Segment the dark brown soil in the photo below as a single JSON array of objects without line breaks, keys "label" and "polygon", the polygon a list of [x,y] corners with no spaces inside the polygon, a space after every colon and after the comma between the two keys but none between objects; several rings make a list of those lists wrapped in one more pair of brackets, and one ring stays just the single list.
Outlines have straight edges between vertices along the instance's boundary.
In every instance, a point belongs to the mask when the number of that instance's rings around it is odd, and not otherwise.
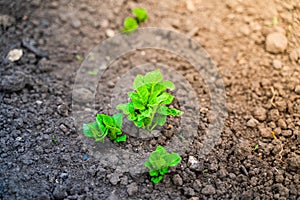
[{"label": "dark brown soil", "polygon": [[[58,0],[52,1],[33,0],[29,1],[12,1],[0,0],[0,77],[0,167],[0,199],[165,199],[280,199],[300,200],[300,29],[300,4],[298,0],[281,1],[271,0],[267,2],[256,0],[239,1],[235,0],[217,1],[219,0],[137,1]],[[205,80],[189,62],[178,55],[155,49],[141,49],[133,51],[113,61],[100,80],[96,91],[95,110],[92,116],[82,116],[86,121],[93,120],[94,115],[99,112],[113,115],[116,102],[127,101],[126,97],[115,95],[119,87],[124,89],[120,92],[124,95],[133,83],[122,76],[136,67],[149,62],[154,68],[160,68],[162,64],[178,73],[191,85],[197,99],[197,112],[200,118],[194,126],[189,126],[191,132],[196,130],[196,135],[182,142],[185,146],[180,153],[183,161],[177,166],[172,168],[160,184],[153,185],[142,162],[157,145],[179,145],[182,122],[179,118],[169,118],[162,131],[162,135],[146,139],[138,138],[129,132],[129,140],[123,144],[113,144],[108,141],[103,145],[83,136],[82,130],[76,128],[81,125],[74,121],[74,108],[72,108],[72,94],[76,73],[82,62],[100,42],[119,33],[125,18],[131,15],[130,10],[135,7],[143,7],[148,10],[149,18],[141,27],[157,27],[179,32],[194,40],[208,52],[221,74],[226,92],[226,110],[228,115],[223,129],[219,131],[221,137],[215,139],[214,148],[203,156],[202,152],[208,127],[212,120],[210,114],[212,97]],[[11,49],[23,49],[23,55],[20,60],[14,62],[7,60],[7,55]],[[176,100],[172,106],[184,109],[190,108],[180,103],[180,94],[177,89],[174,93]],[[172,78],[172,72],[164,73],[165,79]],[[93,102],[84,102],[88,111]],[[192,102],[195,97],[187,95],[187,101]],[[81,101],[87,101],[85,94],[81,94]],[[176,86],[182,83],[181,79],[177,79]],[[270,38],[276,33],[282,37]],[[196,163],[190,164],[194,158]]]}]

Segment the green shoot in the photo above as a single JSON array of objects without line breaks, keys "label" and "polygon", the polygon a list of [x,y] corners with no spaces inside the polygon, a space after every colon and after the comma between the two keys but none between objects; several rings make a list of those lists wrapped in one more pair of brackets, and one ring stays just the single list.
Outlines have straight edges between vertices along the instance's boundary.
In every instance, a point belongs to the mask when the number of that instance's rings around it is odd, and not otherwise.
[{"label": "green shoot", "polygon": [[76,59],[80,62],[82,62],[83,61],[83,57],[81,55],[77,54],[76,57]]},{"label": "green shoot", "polygon": [[139,25],[142,21],[143,22],[146,21],[148,18],[147,11],[143,8],[134,8],[133,7],[132,12],[136,17],[136,19]]},{"label": "green shoot", "polygon": [[151,181],[156,184],[162,180],[164,175],[164,174],[168,173],[169,167],[175,166],[179,164],[181,162],[181,158],[178,153],[171,152],[173,153],[168,153],[162,146],[158,146],[155,151],[151,153],[149,158],[144,164],[149,170],[149,174],[151,177]]},{"label": "green shoot", "polygon": [[129,32],[134,31],[138,28],[138,24],[136,20],[134,18],[128,17],[127,17],[124,22],[124,27],[122,31],[125,32]]},{"label": "green shoot", "polygon": [[97,75],[98,71],[97,68],[96,70],[88,71],[88,74],[91,75]]},{"label": "green shoot", "polygon": [[254,146],[252,150],[254,151],[258,149],[259,145],[260,144],[256,144],[255,147]]},{"label": "green shoot", "polygon": [[126,135],[123,134],[121,130],[122,126],[122,114],[120,113],[112,116],[112,117],[108,115],[102,114],[97,114],[96,118],[96,122],[92,122],[88,124],[83,124],[83,130],[84,134],[88,137],[94,138],[96,142],[101,141],[99,142],[104,142],[105,137],[108,136],[110,140],[114,141],[115,142],[125,142],[126,140]]},{"label": "green shoot", "polygon": [[126,115],[128,115],[128,120],[133,121],[136,126],[140,128],[144,129],[150,132],[157,126],[163,126],[165,123],[168,115],[175,116],[184,114],[183,112],[174,108],[169,108],[166,106],[172,103],[174,96],[166,92],[167,89],[172,90],[176,87],[174,85],[171,81],[165,80],[164,81],[160,70],[155,70],[148,73],[144,76],[138,74],[134,81],[133,86],[135,90],[128,93],[128,95],[132,102],[125,104],[119,104],[116,109],[122,111]]},{"label": "green shoot", "polygon": [[50,138],[52,138],[52,142],[55,143],[59,142],[58,141],[58,140],[55,135],[51,135],[53,136]]},{"label": "green shoot", "polygon": [[135,18],[129,17],[127,17],[124,21],[124,27],[122,31],[123,32],[130,33],[134,31],[138,28],[140,24],[148,19],[147,11],[143,8],[134,8],[133,7],[132,12],[135,16]]}]

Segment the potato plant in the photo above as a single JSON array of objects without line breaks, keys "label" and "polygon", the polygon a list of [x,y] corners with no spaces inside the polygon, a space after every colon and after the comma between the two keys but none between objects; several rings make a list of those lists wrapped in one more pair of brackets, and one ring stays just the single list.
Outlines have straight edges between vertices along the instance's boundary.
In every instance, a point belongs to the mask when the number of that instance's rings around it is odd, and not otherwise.
[{"label": "potato plant", "polygon": [[178,153],[171,152],[173,153],[168,153],[163,146],[158,146],[155,151],[151,153],[149,158],[144,164],[149,170],[149,174],[151,177],[151,181],[156,184],[162,180],[164,175],[164,174],[168,173],[169,167],[175,166],[179,164],[181,162],[181,158]]},{"label": "potato plant", "polygon": [[184,114],[183,112],[174,108],[168,108],[167,105],[171,104],[174,98],[174,96],[165,91],[168,89],[172,91],[175,87],[171,81],[165,80],[164,81],[160,70],[155,70],[148,73],[144,76],[138,74],[134,81],[133,86],[135,90],[128,93],[128,95],[131,100],[129,103],[124,104],[120,104],[117,106],[117,110],[121,110],[125,115],[128,115],[128,120],[133,121],[136,126],[140,128],[144,129],[150,132],[157,126],[163,126],[165,123],[168,115],[175,116]]},{"label": "potato plant", "polygon": [[94,138],[96,142],[101,141],[99,142],[104,142],[105,137],[108,136],[110,140],[114,141],[115,142],[125,142],[126,140],[126,135],[122,133],[122,115],[123,114],[119,113],[112,116],[107,115],[103,114],[97,114],[95,122],[92,122],[87,124],[83,124],[83,130],[84,134],[88,137]]}]

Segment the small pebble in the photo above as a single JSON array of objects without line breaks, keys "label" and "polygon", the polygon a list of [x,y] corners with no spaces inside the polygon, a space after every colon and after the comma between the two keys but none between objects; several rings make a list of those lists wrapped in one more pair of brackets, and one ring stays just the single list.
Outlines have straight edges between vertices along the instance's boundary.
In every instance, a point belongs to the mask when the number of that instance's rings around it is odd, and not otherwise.
[{"label": "small pebble", "polygon": [[84,161],[88,160],[90,157],[91,156],[87,154],[83,154],[82,159]]},{"label": "small pebble", "polygon": [[199,161],[198,163],[198,160],[193,156],[189,156],[188,161],[188,166],[192,169],[197,169]]},{"label": "small pebble", "polygon": [[266,39],[266,50],[271,53],[279,53],[284,52],[287,47],[288,41],[286,37],[283,33],[278,32],[274,32],[269,34]]},{"label": "small pebble", "polygon": [[13,62],[17,61],[21,58],[23,54],[23,50],[21,49],[14,49],[10,51],[9,52],[7,56],[7,59]]},{"label": "small pebble", "polygon": [[247,170],[244,165],[241,165],[240,168],[241,172],[245,175],[248,176],[249,175]]},{"label": "small pebble", "polygon": [[282,66],[282,64],[280,60],[273,60],[273,67],[276,69],[280,69]]},{"label": "small pebble", "polygon": [[78,19],[74,19],[73,18],[72,23],[73,28],[79,28],[81,25],[81,21]]},{"label": "small pebble", "polygon": [[297,85],[295,88],[295,92],[300,95],[300,85]]},{"label": "small pebble", "polygon": [[113,37],[115,34],[115,32],[111,29],[107,29],[106,31],[106,35],[109,37]]},{"label": "small pebble", "polygon": [[257,122],[259,121],[253,118],[252,118],[248,120],[247,125],[249,127],[253,128],[257,126],[259,122]]}]

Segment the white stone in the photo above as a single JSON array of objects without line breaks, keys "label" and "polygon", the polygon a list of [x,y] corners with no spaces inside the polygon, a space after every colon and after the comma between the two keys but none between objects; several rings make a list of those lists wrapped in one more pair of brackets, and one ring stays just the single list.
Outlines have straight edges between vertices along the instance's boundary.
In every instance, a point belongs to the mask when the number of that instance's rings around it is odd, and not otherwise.
[{"label": "white stone", "polygon": [[21,49],[14,49],[10,51],[9,52],[7,56],[7,59],[13,62],[16,61],[17,61],[21,58],[23,54],[23,50]]},{"label": "white stone", "polygon": [[106,31],[106,35],[109,37],[113,37],[115,34],[115,32],[111,29],[107,29]]},{"label": "white stone", "polygon": [[198,163],[199,163],[197,159],[193,156],[189,156],[188,161],[188,166],[192,169],[196,169],[198,167]]}]

